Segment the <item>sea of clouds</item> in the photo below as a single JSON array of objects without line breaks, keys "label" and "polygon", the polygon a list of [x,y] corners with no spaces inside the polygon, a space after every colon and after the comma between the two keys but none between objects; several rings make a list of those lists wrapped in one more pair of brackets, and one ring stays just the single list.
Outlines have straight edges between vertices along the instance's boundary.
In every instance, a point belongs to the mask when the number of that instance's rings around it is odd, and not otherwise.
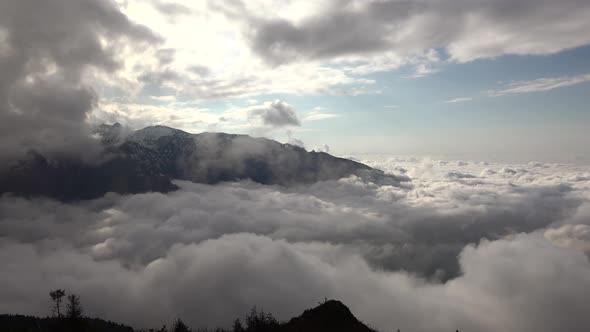
[{"label": "sea of clouds", "polygon": [[49,290],[60,287],[80,295],[86,314],[144,327],[160,325],[179,317],[194,326],[226,326],[254,305],[274,313],[279,319],[287,319],[327,298],[341,299],[363,321],[380,330],[443,331],[586,331],[590,323],[588,293],[590,286],[590,167],[534,163],[514,165],[377,156],[358,156],[361,161],[395,175],[406,175],[411,181],[400,182],[354,177],[296,187],[266,186],[250,182],[209,185],[178,181],[181,190],[167,194],[153,193],[130,195],[109,194],[99,199],[68,204],[45,198],[28,199],[6,195],[0,198],[0,312],[49,315]]},{"label": "sea of clouds", "polygon": [[[194,327],[226,325],[256,304],[284,320],[327,298],[341,299],[361,319],[379,330],[426,331],[589,331],[590,248],[590,169],[577,166],[535,163],[518,165],[359,156],[362,161],[412,181],[350,178],[298,187],[265,186],[248,182],[207,185],[179,181],[180,190],[167,194],[107,195],[99,199],[68,204],[45,198],[28,199],[9,195],[0,196],[0,313],[47,315],[50,311],[49,291],[58,287],[80,295],[86,314],[142,327],[159,325],[180,317]],[[111,91],[119,99],[154,92],[161,98],[160,89],[199,99],[278,93],[323,92],[339,93],[338,86],[360,81],[329,64],[358,62],[355,53],[399,48],[400,55],[443,48],[458,62],[510,54],[544,54],[588,44],[588,1],[513,1],[420,3],[372,1],[351,17],[342,1],[331,2],[321,18],[299,23],[256,16],[232,0],[215,9],[245,28],[248,49],[271,64],[255,75],[205,78],[209,67],[193,67],[193,77],[183,78],[189,68],[168,68],[176,51],[163,48],[168,31],[156,32],[131,20],[120,10],[133,2],[81,0],[0,0],[0,170],[34,150],[49,157],[76,158],[95,163],[103,150],[90,135],[89,115],[100,107],[102,92]],[[288,105],[277,102],[247,109],[267,125],[298,125]],[[364,60],[353,72],[383,71],[399,67],[396,52]],[[192,36],[201,29],[190,27],[190,39],[212,59],[209,40]],[[304,67],[275,66],[306,59],[314,63]],[[482,44],[481,32],[504,37]],[[426,38],[442,26],[452,29],[432,38]],[[354,28],[355,33],[343,35],[341,25]],[[146,115],[146,108],[141,105],[136,114]],[[259,72],[248,61],[248,72]],[[332,57],[328,65],[315,61]],[[417,29],[396,29],[399,24]]]}]

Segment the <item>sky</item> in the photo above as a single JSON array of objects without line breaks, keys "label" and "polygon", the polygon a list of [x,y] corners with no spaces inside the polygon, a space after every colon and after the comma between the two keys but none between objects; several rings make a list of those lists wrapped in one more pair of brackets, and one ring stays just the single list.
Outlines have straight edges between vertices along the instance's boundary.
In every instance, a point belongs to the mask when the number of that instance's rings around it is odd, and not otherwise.
[{"label": "sky", "polygon": [[[133,22],[144,25],[164,39],[150,52],[134,52],[125,60],[127,69],[128,89],[107,84],[102,86],[100,106],[103,113],[121,112],[112,117],[100,116],[101,121],[117,120],[138,127],[154,123],[172,125],[191,132],[222,131],[270,137],[287,143],[292,137],[309,149],[329,147],[336,154],[374,153],[455,157],[479,160],[589,162],[586,150],[590,120],[587,109],[590,87],[590,38],[587,33],[589,5],[586,1],[379,1],[328,1],[194,1],[177,3],[156,1],[119,1],[118,6]],[[251,107],[262,107],[278,101],[290,106],[300,122],[274,126],[258,122],[249,113]]]},{"label": "sky", "polygon": [[[158,327],[179,317],[194,327],[225,326],[257,304],[283,321],[327,298],[342,300],[359,319],[382,331],[464,331],[589,331],[590,247],[590,174],[588,101],[590,89],[590,4],[585,0],[407,0],[246,1],[0,0],[0,172],[19,169],[31,150],[44,157],[48,167],[71,163],[89,168],[110,159],[94,129],[98,124],[119,122],[131,130],[161,124],[195,133],[210,131],[249,134],[352,158],[384,172],[379,176],[352,175],[344,178],[287,186],[258,184],[248,180],[211,184],[174,180],[178,191],[128,194],[108,193],[96,199],[64,202],[48,197],[24,197],[4,192],[0,197],[0,312],[45,316],[50,312],[49,289],[62,288],[80,296],[86,314],[139,327]],[[240,146],[246,156],[255,149]]]},{"label": "sky", "polygon": [[[344,156],[362,153],[408,155],[509,162],[547,161],[586,164],[590,161],[586,150],[590,120],[587,108],[590,85],[590,42],[588,16],[590,5],[585,0],[504,0],[482,1],[451,0],[357,1],[353,0],[299,1],[214,1],[110,0],[101,4],[83,2],[75,5],[55,0],[67,9],[60,13],[49,7],[43,16],[29,0],[18,5],[3,4],[5,22],[0,29],[1,53],[11,58],[3,64],[5,76],[3,102],[18,112],[30,113],[20,104],[27,89],[59,76],[61,81],[86,94],[84,99],[73,93],[64,106],[72,108],[78,128],[118,122],[136,129],[155,124],[166,125],[192,132],[219,131],[266,137]],[[275,123],[264,120],[261,112],[269,112],[293,118]],[[4,119],[5,130],[15,142],[13,119]],[[16,37],[33,41],[28,49]],[[64,122],[55,125],[75,125],[71,118]],[[54,139],[64,141],[56,127]],[[28,127],[38,132],[32,117]],[[49,97],[38,93],[37,100]],[[45,145],[47,136],[37,142]]]}]

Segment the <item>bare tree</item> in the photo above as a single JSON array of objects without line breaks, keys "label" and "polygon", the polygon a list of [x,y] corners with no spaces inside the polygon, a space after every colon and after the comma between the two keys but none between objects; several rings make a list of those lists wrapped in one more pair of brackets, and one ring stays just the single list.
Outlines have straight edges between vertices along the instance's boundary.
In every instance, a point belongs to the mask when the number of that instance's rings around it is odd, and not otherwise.
[{"label": "bare tree", "polygon": [[61,311],[60,313],[62,299],[65,295],[65,290],[61,289],[57,289],[49,292],[51,298],[54,303],[54,305],[52,309],[53,315],[59,318],[61,317]]}]

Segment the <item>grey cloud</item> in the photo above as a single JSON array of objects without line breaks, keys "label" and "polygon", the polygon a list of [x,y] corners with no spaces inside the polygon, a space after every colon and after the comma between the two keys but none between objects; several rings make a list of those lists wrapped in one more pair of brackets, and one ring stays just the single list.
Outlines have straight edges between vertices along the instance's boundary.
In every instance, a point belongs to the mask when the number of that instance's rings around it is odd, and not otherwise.
[{"label": "grey cloud", "polygon": [[169,48],[165,48],[167,49],[161,49],[156,52],[156,57],[158,58],[160,66],[161,65],[167,65],[173,62],[174,60],[176,50]]},{"label": "grey cloud", "polygon": [[[446,48],[452,58],[459,61],[466,61],[508,54],[546,54],[590,43],[590,39],[585,32],[589,29],[590,6],[584,0],[569,0],[557,2],[550,0],[536,1],[532,0],[520,1],[503,0],[485,1],[372,1],[360,2],[348,0],[332,0],[318,13],[312,14],[300,22],[294,23],[286,19],[261,17],[256,13],[247,12],[246,7],[238,1],[224,6],[210,5],[232,18],[245,20],[244,31],[251,41],[251,48],[269,62],[275,64],[306,59],[324,59],[349,55],[358,55],[386,51],[393,51],[402,55],[409,55],[432,49]],[[495,36],[488,39],[481,36]],[[565,20],[569,25],[562,25]]]},{"label": "grey cloud", "polygon": [[200,76],[208,76],[211,72],[211,71],[208,67],[204,66],[194,65],[196,66],[191,66],[188,70]]},{"label": "grey cloud", "polygon": [[122,42],[156,43],[161,40],[145,27],[134,24],[110,1],[71,1],[67,0],[37,1],[24,0],[0,3],[0,27],[5,45],[0,53],[0,70],[3,74],[0,81],[0,156],[4,166],[22,156],[32,148],[44,154],[66,154],[73,158],[92,159],[101,149],[90,136],[91,132],[85,121],[87,115],[95,106],[97,96],[87,81],[91,69],[112,73],[119,68],[120,62],[117,56]]},{"label": "grey cloud", "polygon": [[164,3],[159,3],[155,4],[156,9],[162,13],[168,15],[173,16],[184,15],[188,15],[192,13],[191,9],[183,5],[178,3],[173,3],[168,2]]},{"label": "grey cloud", "polygon": [[251,107],[249,110],[249,116],[252,118],[260,118],[264,124],[274,127],[295,126],[300,126],[301,124],[294,109],[286,103],[282,101],[277,100],[273,102],[268,102],[263,105]]},{"label": "grey cloud", "polygon": [[[160,58],[159,61],[164,67],[156,69],[146,69],[138,76],[138,80],[143,83],[142,92],[147,95],[158,96],[162,95],[162,91],[166,91],[166,85],[179,82],[183,79],[183,75],[165,65],[161,62],[167,62],[167,58]],[[153,123],[146,122],[145,126],[151,125]],[[169,58],[170,62],[173,61],[173,58]]]},{"label": "grey cloud", "polygon": [[553,228],[546,230],[544,234],[546,238],[558,245],[567,248],[573,248],[584,252],[590,256],[590,225],[580,224],[572,225],[571,223],[557,228]]}]

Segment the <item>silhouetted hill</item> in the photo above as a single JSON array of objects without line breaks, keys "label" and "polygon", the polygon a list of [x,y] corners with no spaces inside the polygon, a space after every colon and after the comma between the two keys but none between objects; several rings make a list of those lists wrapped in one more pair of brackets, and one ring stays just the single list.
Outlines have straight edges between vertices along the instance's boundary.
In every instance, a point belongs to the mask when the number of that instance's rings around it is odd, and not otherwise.
[{"label": "silhouetted hill", "polygon": [[[218,329],[214,331],[223,332],[375,332],[357,319],[343,303],[335,300],[329,300],[312,309],[305,310],[302,315],[295,317],[284,323],[280,323],[269,313],[258,311],[254,308],[244,321],[245,326],[240,323],[229,330]],[[47,318],[40,318],[18,315],[0,315],[0,331],[13,332],[74,332],[67,324],[67,319]],[[95,318],[83,318],[81,324],[77,325],[75,332],[134,332],[133,328]],[[174,332],[175,328],[161,329],[140,331],[149,331]]]},{"label": "silhouetted hill", "polygon": [[375,332],[358,320],[342,302],[334,300],[330,300],[322,304],[315,308],[307,310],[300,316],[291,319],[284,327],[284,332]]},{"label": "silhouetted hill", "polygon": [[84,318],[75,328],[68,325],[66,319],[60,320],[56,318],[39,318],[30,316],[16,315],[0,315],[0,331],[5,332],[80,332],[134,332],[133,328],[123,325],[95,318]]},{"label": "silhouetted hill", "polygon": [[[47,196],[62,200],[90,199],[102,196],[107,192],[136,193],[152,191],[166,192],[178,189],[171,181],[177,179],[210,184],[247,179],[263,184],[293,185],[340,178],[355,174],[361,176],[383,176],[383,172],[351,160],[335,157],[324,152],[307,151],[301,147],[279,143],[269,139],[221,133],[209,133],[193,134],[163,126],[154,126],[127,133],[120,124],[100,126],[97,131],[105,148],[104,160],[96,165],[89,165],[73,159],[50,159],[32,151],[27,158],[0,175],[0,193],[10,192],[25,196]],[[406,181],[410,179],[400,177],[393,181]]]}]

